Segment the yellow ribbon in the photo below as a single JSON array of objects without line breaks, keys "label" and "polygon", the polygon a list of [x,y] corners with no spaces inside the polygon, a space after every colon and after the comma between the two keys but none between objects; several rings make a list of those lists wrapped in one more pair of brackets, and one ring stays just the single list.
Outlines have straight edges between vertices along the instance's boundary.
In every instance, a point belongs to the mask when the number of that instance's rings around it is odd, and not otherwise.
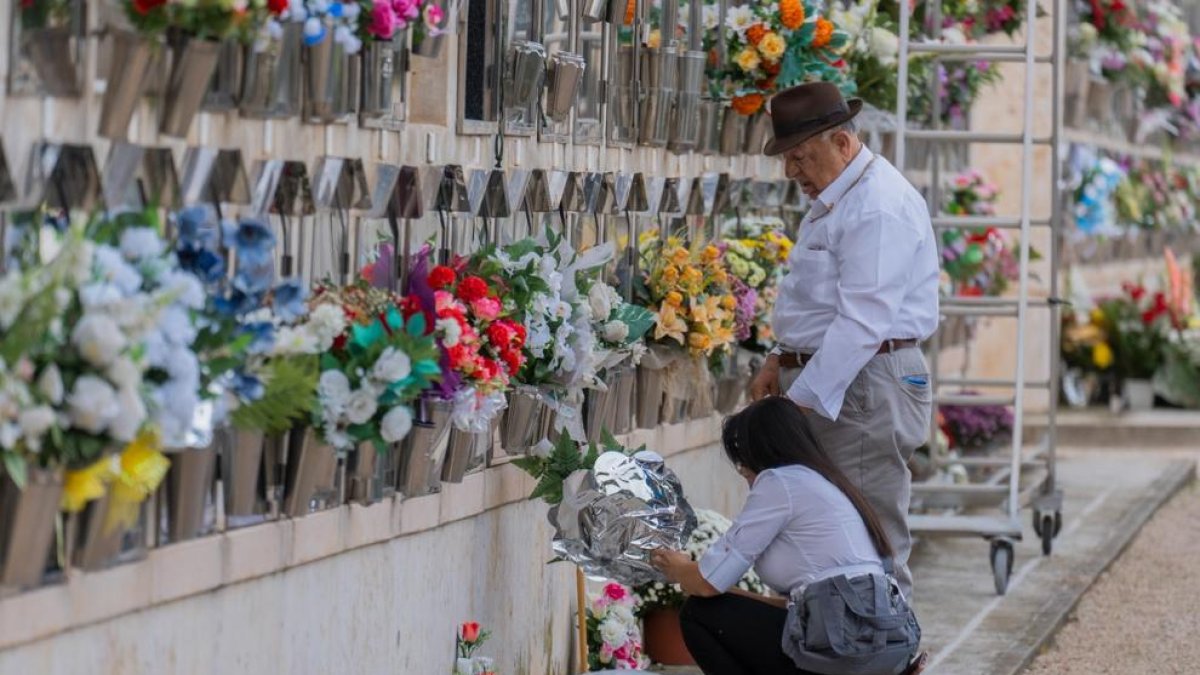
[{"label": "yellow ribbon", "polygon": [[118,454],[102,458],[84,469],[68,472],[65,479],[62,508],[69,513],[78,513],[90,502],[110,495],[112,500],[105,526],[106,530],[117,525],[132,526],[137,519],[137,507],[157,489],[166,475],[170,462],[160,450],[160,440],[154,431],[144,431]]}]

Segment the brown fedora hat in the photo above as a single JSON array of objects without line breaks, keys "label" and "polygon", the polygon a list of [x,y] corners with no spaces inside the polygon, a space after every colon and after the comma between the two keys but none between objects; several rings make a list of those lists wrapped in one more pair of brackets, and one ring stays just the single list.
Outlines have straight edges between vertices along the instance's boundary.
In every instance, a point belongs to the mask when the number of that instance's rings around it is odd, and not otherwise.
[{"label": "brown fedora hat", "polygon": [[836,85],[826,82],[809,82],[792,87],[772,96],[767,105],[773,128],[773,137],[764,147],[764,154],[770,156],[781,154],[819,133],[839,125],[853,118],[861,111],[863,103],[861,99],[855,98],[845,100]]}]

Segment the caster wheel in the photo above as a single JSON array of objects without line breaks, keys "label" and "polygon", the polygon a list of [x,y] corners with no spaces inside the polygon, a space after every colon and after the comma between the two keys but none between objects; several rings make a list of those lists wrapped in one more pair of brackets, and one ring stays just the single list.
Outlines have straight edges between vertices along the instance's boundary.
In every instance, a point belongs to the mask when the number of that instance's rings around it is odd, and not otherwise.
[{"label": "caster wheel", "polygon": [[1049,515],[1045,515],[1041,520],[1041,524],[1038,533],[1041,539],[1043,556],[1048,556],[1052,553],[1053,540],[1058,531],[1055,525],[1054,519]]},{"label": "caster wheel", "polygon": [[1057,537],[1061,530],[1062,524],[1062,516],[1061,512],[1056,512],[1054,515],[1054,525],[1053,532],[1055,537]]},{"label": "caster wheel", "polygon": [[1035,510],[1032,514],[1032,526],[1037,537],[1042,537],[1042,522],[1045,518],[1037,512]]},{"label": "caster wheel", "polygon": [[1000,540],[994,540],[991,545],[991,551],[990,555],[993,572],[995,588],[998,595],[1005,595],[1008,587],[1013,565],[1013,548],[1011,542]]}]

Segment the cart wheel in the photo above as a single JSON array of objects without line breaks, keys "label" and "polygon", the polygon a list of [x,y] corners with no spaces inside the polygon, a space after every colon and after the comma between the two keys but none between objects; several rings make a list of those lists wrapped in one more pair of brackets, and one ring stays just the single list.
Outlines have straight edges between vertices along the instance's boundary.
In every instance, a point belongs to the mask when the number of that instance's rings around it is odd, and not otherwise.
[{"label": "cart wheel", "polygon": [[1042,537],[1042,521],[1045,517],[1036,511],[1032,512],[1032,525],[1035,533],[1038,537]]},{"label": "cart wheel", "polygon": [[1061,530],[1062,524],[1062,516],[1061,511],[1056,511],[1054,515],[1054,525],[1053,532],[1055,537],[1057,537]]},{"label": "cart wheel", "polygon": [[1043,556],[1048,556],[1052,553],[1053,540],[1058,531],[1055,526],[1055,522],[1052,516],[1046,515],[1042,517],[1040,527],[1036,528],[1041,538]]},{"label": "cart wheel", "polygon": [[1006,593],[1013,565],[1013,548],[1011,542],[1003,540],[993,540],[991,544],[991,551],[990,555],[994,578],[995,588],[998,595],[1002,595]]}]

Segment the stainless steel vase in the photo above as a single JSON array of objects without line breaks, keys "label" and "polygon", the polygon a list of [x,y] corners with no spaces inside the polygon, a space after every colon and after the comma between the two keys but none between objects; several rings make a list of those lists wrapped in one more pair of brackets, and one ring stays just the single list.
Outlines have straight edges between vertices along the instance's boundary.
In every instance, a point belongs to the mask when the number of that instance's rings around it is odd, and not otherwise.
[{"label": "stainless steel vase", "polygon": [[51,470],[29,467],[25,488],[18,488],[7,474],[0,475],[0,586],[27,588],[39,585],[45,572],[54,540],[56,520],[63,488],[63,472],[60,468]]},{"label": "stainless steel vase", "polygon": [[244,117],[279,119],[289,118],[299,114],[302,88],[301,71],[301,57],[303,34],[303,23],[289,22],[283,25],[283,35],[278,39],[269,41],[259,49],[252,45],[245,47],[245,64],[240,97],[240,111]]},{"label": "stainless steel vase", "polygon": [[220,42],[177,35],[173,40],[171,69],[166,88],[162,98],[162,109],[159,127],[160,134],[175,137],[186,137],[192,122],[208,90],[209,83],[216,69],[222,46]]}]

